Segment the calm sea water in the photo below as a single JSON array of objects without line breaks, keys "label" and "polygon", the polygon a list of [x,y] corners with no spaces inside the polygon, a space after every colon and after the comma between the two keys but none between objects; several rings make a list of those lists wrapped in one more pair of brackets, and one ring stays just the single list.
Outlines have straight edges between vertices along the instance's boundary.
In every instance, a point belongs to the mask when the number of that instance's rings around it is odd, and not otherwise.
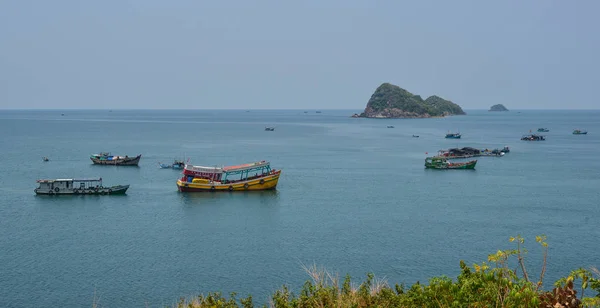
[{"label": "calm sea water", "polygon": [[[547,281],[552,281],[578,267],[600,266],[600,158],[600,111],[528,111],[501,113],[470,111],[469,115],[439,119],[391,120],[355,119],[347,117],[356,111],[241,111],[0,111],[0,148],[2,167],[0,182],[0,307],[61,306],[91,306],[94,291],[104,307],[140,306],[157,307],[173,304],[180,298],[210,291],[237,292],[244,296],[251,293],[259,304],[268,301],[268,295],[284,283],[298,289],[307,278],[301,264],[318,264],[342,275],[348,273],[361,280],[368,271],[393,283],[424,281],[435,275],[457,276],[461,259],[469,263],[485,261],[489,253],[512,247],[506,239],[519,233],[527,238],[531,271],[537,274],[541,255],[532,236],[545,233],[551,246]],[[219,193],[181,194],[175,189],[179,171],[158,169],[157,164],[185,156],[199,165],[229,165],[266,159],[283,172],[277,191],[250,193]],[[68,178],[73,177],[102,177],[106,185],[131,184],[126,196],[42,197],[33,194],[37,178]],[[507,145],[513,150],[503,158],[480,158],[475,171],[447,171],[423,170],[424,154],[450,147],[498,148]],[[88,155],[102,151],[123,155],[143,155],[139,167],[92,166]],[[523,142],[519,136],[539,127],[550,128],[545,142]],[[461,141],[442,138],[449,129],[464,133]],[[575,127],[589,130],[589,135],[577,136],[570,133]],[[264,132],[264,126],[276,126],[275,132]],[[51,162],[42,162],[42,156],[48,156]]]}]

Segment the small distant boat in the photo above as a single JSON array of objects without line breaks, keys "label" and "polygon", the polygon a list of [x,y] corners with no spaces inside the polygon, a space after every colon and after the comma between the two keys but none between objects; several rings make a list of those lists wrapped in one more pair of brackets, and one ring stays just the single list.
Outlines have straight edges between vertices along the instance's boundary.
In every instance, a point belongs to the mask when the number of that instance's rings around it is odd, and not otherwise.
[{"label": "small distant boat", "polygon": [[304,111],[305,114],[309,112],[308,111]]},{"label": "small distant boat", "polygon": [[183,176],[176,182],[179,192],[217,192],[246,191],[275,190],[282,170],[271,169],[269,162],[265,161],[258,162],[226,167],[209,167],[186,165],[183,171]]},{"label": "small distant boat", "polygon": [[107,152],[102,152],[99,154],[94,154],[90,156],[90,158],[94,164],[105,165],[110,165],[131,166],[137,166],[141,158],[141,154],[137,156],[133,157],[126,156],[114,156]]},{"label": "small distant boat", "polygon": [[275,127],[265,127],[265,131],[274,131],[275,129]]},{"label": "small distant boat", "polygon": [[316,113],[323,113],[320,111],[316,111]]},{"label": "small distant boat", "polygon": [[413,138],[419,138],[419,136],[417,135],[412,135]]},{"label": "small distant boat", "polygon": [[173,160],[175,161],[171,164],[164,164],[159,162],[159,168],[162,169],[182,169],[185,167],[185,163],[183,161],[179,160]]},{"label": "small distant boat", "polygon": [[478,160],[472,160],[467,162],[463,162],[451,163],[448,159],[441,157],[427,157],[425,160],[425,168],[428,169],[475,169],[476,164]]},{"label": "small distant boat", "polygon": [[537,131],[540,132],[549,132],[549,129],[545,128],[538,128]]},{"label": "small distant boat", "polygon": [[388,128],[393,128],[395,127],[390,125],[388,126],[386,127]]},{"label": "small distant boat", "polygon": [[39,187],[33,190],[37,195],[76,195],[81,194],[86,195],[91,194],[96,195],[119,194],[125,194],[130,185],[119,185],[107,187],[104,187],[102,183],[102,178],[93,178],[91,179],[45,179],[37,180]]},{"label": "small distant boat", "polygon": [[541,135],[531,134],[529,135],[525,135],[521,137],[521,140],[526,141],[544,141],[545,139],[545,137]]},{"label": "small distant boat", "polygon": [[508,153],[510,152],[510,148],[507,146],[506,146],[500,151],[504,153]]},{"label": "small distant boat", "polygon": [[445,138],[452,139],[459,139],[461,138],[461,134],[459,133],[447,133],[445,137]]},{"label": "small distant boat", "polygon": [[582,130],[577,129],[573,131],[573,134],[576,135],[585,135],[589,132]]},{"label": "small distant boat", "polygon": [[46,157],[44,157],[42,158],[44,162],[48,162],[50,160]]}]

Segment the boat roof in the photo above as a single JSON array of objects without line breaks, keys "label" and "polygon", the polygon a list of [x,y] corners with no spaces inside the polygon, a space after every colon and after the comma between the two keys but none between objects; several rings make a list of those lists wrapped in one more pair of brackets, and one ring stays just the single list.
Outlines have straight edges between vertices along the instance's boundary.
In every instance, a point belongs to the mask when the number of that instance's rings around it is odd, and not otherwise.
[{"label": "boat roof", "polygon": [[102,178],[80,178],[78,179],[39,179],[35,182],[40,183],[44,183],[63,182],[97,182],[102,181]]},{"label": "boat roof", "polygon": [[216,167],[201,166],[187,165],[185,167],[186,170],[198,172],[217,173],[230,172],[248,170],[258,168],[266,167],[270,165],[270,163],[266,161],[256,162],[232,166]]},{"label": "boat roof", "polygon": [[266,161],[259,161],[261,162],[257,162],[239,165],[233,166],[228,166],[223,168],[224,171],[228,172],[235,171],[239,171],[257,168],[269,166],[270,163]]}]

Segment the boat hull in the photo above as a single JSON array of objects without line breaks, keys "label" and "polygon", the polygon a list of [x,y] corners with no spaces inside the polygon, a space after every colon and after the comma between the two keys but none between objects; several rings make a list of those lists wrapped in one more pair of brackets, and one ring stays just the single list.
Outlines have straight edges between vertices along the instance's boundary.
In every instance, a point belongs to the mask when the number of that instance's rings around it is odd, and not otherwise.
[{"label": "boat hull", "polygon": [[39,189],[35,189],[34,192],[38,195],[121,195],[125,194],[130,185],[119,185],[117,186],[107,187],[84,189],[73,189],[51,190],[49,189],[45,190]]},{"label": "boat hull", "polygon": [[463,163],[453,163],[449,165],[429,164],[425,164],[425,168],[428,169],[449,170],[447,169],[466,170],[474,170],[477,162],[477,160],[467,162]]},{"label": "boat hull", "polygon": [[230,183],[222,183],[218,182],[210,183],[195,183],[185,182],[180,179],[177,182],[177,187],[180,192],[222,192],[245,191],[275,190],[281,173],[281,171],[276,171],[278,172],[262,177],[249,180]]},{"label": "boat hull", "polygon": [[139,162],[141,158],[141,155],[139,155],[135,157],[122,158],[114,160],[103,160],[99,158],[95,157],[90,157],[90,158],[94,164],[103,165],[107,165],[128,166],[138,166]]}]

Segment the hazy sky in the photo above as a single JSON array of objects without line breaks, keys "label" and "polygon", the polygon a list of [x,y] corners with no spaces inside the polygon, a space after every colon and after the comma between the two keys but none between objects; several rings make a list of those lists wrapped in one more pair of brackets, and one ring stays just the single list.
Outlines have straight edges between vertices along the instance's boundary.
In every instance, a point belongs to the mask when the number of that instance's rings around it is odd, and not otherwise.
[{"label": "hazy sky", "polygon": [[600,82],[600,0],[466,1],[378,1],[374,0],[312,1],[156,1],[152,0],[124,1],[0,0],[0,108],[142,108],[245,109],[258,108],[283,109],[362,109],[380,83],[390,82],[424,97],[435,94],[455,102],[467,109],[484,109],[498,102],[510,108],[600,109],[598,90]]}]

